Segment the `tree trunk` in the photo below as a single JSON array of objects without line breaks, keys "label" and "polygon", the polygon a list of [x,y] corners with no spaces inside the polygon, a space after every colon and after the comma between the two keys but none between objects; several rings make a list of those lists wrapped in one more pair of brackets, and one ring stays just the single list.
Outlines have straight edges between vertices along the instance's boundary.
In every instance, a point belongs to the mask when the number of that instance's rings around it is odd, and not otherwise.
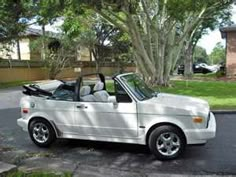
[{"label": "tree trunk", "polygon": [[100,65],[99,67],[100,62],[99,55],[95,48],[91,50],[95,60],[96,70],[97,74],[100,70]]},{"label": "tree trunk", "polygon": [[164,69],[165,54],[165,50],[166,46],[165,39],[163,39],[163,36],[159,36],[159,40],[157,41],[158,45],[157,51],[158,55],[157,68],[157,76],[155,76],[157,79],[156,84],[161,85],[165,85],[163,75],[164,75],[164,71],[165,67]]},{"label": "tree trunk", "polygon": [[89,50],[89,54],[90,62],[92,62],[92,52],[90,48]]},{"label": "tree trunk", "polygon": [[18,60],[21,60],[21,56],[20,43],[19,39],[17,39],[16,42],[17,48],[17,52]]},{"label": "tree trunk", "polygon": [[129,31],[132,42],[134,49],[134,51],[138,57],[136,57],[139,61],[138,60],[139,66],[140,67],[144,67],[142,68],[143,72],[145,69],[149,74],[149,76],[151,76],[155,75],[156,71],[156,69],[150,57],[149,56],[148,52],[145,47],[144,40],[143,42],[142,37],[139,29],[138,28],[137,24],[136,24],[134,19],[133,19],[132,15],[129,15],[128,17],[128,21],[129,21],[127,25],[129,26]]},{"label": "tree trunk", "polygon": [[45,39],[46,35],[45,30],[45,25],[42,25],[42,45],[41,54],[41,58],[44,62],[46,58],[46,43]]},{"label": "tree trunk", "polygon": [[191,42],[187,42],[189,43],[186,46],[185,56],[184,67],[184,76],[187,78],[191,78],[193,74],[193,56],[192,58],[193,54],[192,56],[193,51],[193,47]]},{"label": "tree trunk", "polygon": [[[123,31],[128,33],[131,39],[134,50],[138,71],[141,72],[147,82],[151,81],[152,84],[168,85],[171,71],[173,71],[178,60],[182,53],[186,56],[185,61],[185,75],[190,78],[192,74],[192,53],[193,47],[189,44],[185,44],[186,38],[188,43],[192,37],[191,33],[195,33],[196,29],[200,26],[200,22],[205,18],[201,18],[205,15],[210,16],[206,13],[207,5],[203,5],[201,9],[194,11],[188,11],[184,12],[186,18],[184,18],[182,22],[175,21],[175,18],[170,18],[171,16],[168,10],[169,0],[163,0],[161,4],[157,1],[151,1],[145,0],[139,1],[138,5],[139,11],[136,13],[131,13],[130,5],[135,1],[124,0],[120,10],[124,11],[124,17],[117,15],[111,10],[113,8],[102,8],[101,11],[95,8],[95,11],[117,27],[118,27]],[[220,3],[216,2],[215,5]]]}]

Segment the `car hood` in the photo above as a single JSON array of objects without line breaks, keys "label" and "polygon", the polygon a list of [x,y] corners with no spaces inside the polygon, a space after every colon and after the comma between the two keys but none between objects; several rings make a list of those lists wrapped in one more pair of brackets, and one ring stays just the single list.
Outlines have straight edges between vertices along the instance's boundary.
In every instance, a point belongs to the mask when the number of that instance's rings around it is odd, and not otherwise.
[{"label": "car hood", "polygon": [[141,112],[145,112],[159,114],[164,114],[183,115],[195,115],[207,117],[209,113],[209,103],[204,100],[187,96],[177,95],[173,94],[159,93],[157,96],[147,100],[141,102]]}]

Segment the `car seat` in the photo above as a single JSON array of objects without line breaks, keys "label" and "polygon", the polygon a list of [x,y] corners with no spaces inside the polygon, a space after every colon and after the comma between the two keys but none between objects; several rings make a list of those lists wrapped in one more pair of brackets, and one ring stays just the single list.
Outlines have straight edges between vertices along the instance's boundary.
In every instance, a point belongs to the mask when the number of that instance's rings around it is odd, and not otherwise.
[{"label": "car seat", "polygon": [[94,97],[95,95],[96,101],[101,102],[108,102],[109,95],[107,91],[102,89],[104,88],[104,83],[100,81],[98,81],[95,85],[93,89],[94,91],[94,95],[93,93]]},{"label": "car seat", "polygon": [[91,102],[95,102],[96,100],[95,96],[89,93],[91,93],[91,88],[88,86],[82,86],[80,90],[80,97],[81,101]]}]

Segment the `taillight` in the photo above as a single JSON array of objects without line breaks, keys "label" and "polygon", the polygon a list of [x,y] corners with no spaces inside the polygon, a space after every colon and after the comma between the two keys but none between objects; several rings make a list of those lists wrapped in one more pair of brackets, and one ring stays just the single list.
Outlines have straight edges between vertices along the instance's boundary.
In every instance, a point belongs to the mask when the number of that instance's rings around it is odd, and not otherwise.
[{"label": "taillight", "polygon": [[23,108],[22,111],[22,113],[26,114],[29,113],[29,108]]}]

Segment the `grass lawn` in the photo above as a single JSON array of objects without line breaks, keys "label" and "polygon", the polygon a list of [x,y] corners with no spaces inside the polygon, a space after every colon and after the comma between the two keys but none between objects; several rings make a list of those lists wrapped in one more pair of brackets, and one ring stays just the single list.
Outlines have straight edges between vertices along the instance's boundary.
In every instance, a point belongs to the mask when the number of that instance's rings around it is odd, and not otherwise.
[{"label": "grass lawn", "polygon": [[[178,94],[187,95],[204,99],[208,101],[211,107],[211,109],[232,109],[236,110],[236,82],[232,82],[212,81],[172,81],[173,85],[173,87],[165,88],[159,88],[160,91],[162,92]],[[158,90],[158,88],[154,88],[156,89],[154,90]]]},{"label": "grass lawn", "polygon": [[[236,82],[211,81],[172,81],[172,83],[173,87],[165,88],[164,87],[160,88],[155,87],[154,89],[158,91],[158,90],[162,92],[178,94],[185,95],[202,98],[208,101],[211,107],[211,109],[232,109],[236,110]],[[0,83],[0,89],[18,86],[23,86],[21,85],[29,83],[31,82],[22,81],[18,81],[16,82]],[[113,82],[108,82],[107,84],[107,88],[110,92],[114,90],[113,86]]]},{"label": "grass lawn", "polygon": [[53,174],[55,173],[43,172],[32,172],[26,173],[19,171],[15,172],[14,172],[7,175],[6,177],[69,177],[73,176],[69,173],[65,173],[61,175]]},{"label": "grass lawn", "polygon": [[9,88],[11,87],[22,86],[22,85],[31,83],[33,82],[27,81],[13,81],[15,82],[10,82],[0,83],[0,89]]},{"label": "grass lawn", "polygon": [[206,74],[194,74],[194,79],[204,79],[202,80],[206,79],[213,80],[217,79],[217,77],[216,73],[210,73]]}]

